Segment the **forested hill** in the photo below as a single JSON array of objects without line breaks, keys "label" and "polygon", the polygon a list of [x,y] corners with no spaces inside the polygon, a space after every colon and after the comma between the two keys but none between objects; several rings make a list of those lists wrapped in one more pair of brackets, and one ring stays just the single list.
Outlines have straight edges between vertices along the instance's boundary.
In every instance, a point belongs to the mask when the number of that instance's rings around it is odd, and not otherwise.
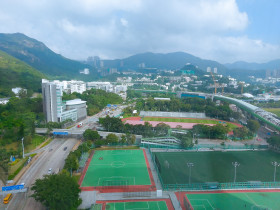
[{"label": "forested hill", "polygon": [[74,60],[68,59],[56,53],[51,50],[44,44],[23,34],[19,33],[11,34],[6,34],[0,33],[0,50],[1,50],[25,62],[31,66],[37,69],[46,75],[55,76],[64,76],[65,78],[71,76],[75,76],[79,75],[79,70],[83,70],[85,68],[90,68],[90,66]]},{"label": "forested hill", "polygon": [[27,64],[15,58],[0,50],[0,98],[5,97],[12,96],[13,94],[11,90],[11,88],[20,87],[37,92],[40,91],[41,85],[41,79],[46,77],[44,74],[33,68]]},{"label": "forested hill", "polygon": [[123,59],[109,60],[104,60],[104,65],[107,67],[112,67],[120,69],[133,69],[138,68],[139,64],[144,63],[146,68],[170,69],[179,69],[187,63],[190,63],[205,71],[206,71],[207,67],[211,67],[212,68],[217,67],[220,73],[225,73],[227,69],[226,67],[216,61],[203,59],[184,52],[177,52],[162,54],[164,53],[153,53],[149,52],[147,53],[137,54]]}]

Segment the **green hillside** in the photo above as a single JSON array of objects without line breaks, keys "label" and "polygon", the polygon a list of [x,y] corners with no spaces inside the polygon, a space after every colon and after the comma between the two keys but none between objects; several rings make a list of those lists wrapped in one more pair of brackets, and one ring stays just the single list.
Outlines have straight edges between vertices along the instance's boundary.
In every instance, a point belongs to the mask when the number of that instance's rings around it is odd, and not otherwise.
[{"label": "green hillside", "polygon": [[0,50],[1,50],[16,58],[21,60],[48,76],[61,77],[68,78],[72,78],[79,75],[79,70],[83,70],[85,68],[91,68],[90,66],[74,60],[68,59],[56,53],[51,50],[43,43],[20,33],[10,34],[6,34],[0,33]]},{"label": "green hillside", "polygon": [[20,87],[37,92],[40,90],[41,86],[41,79],[43,78],[47,78],[42,73],[23,62],[11,56],[0,50],[0,97],[5,97],[12,96],[11,88],[18,87]]}]

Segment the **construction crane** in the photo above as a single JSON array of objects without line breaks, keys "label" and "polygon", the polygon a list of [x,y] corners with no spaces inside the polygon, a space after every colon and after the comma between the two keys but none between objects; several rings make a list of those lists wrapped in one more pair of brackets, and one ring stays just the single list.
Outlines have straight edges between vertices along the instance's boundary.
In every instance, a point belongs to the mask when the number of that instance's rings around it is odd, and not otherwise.
[{"label": "construction crane", "polygon": [[214,83],[215,89],[215,95],[217,92],[217,84],[215,80],[215,78],[212,72],[210,72]]}]

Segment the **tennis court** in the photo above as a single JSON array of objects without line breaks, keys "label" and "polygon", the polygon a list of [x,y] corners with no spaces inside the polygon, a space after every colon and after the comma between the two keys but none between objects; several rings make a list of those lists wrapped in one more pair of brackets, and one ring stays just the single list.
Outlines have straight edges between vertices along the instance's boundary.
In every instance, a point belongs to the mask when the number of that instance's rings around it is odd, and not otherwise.
[{"label": "tennis court", "polygon": [[133,186],[137,185],[140,186],[147,185],[151,185],[152,181],[151,182],[152,177],[149,173],[149,166],[146,160],[146,156],[145,151],[141,150],[101,150],[95,152],[88,166],[87,170],[83,179],[81,183],[81,187],[85,187],[118,186]]},{"label": "tennis court", "polygon": [[226,193],[207,193],[203,194],[201,193],[197,193],[185,194],[184,202],[184,206],[187,210],[191,209],[196,210],[255,210],[280,210],[280,192],[234,192],[232,193],[228,192]]},{"label": "tennis court", "polygon": [[[237,161],[239,165],[236,168],[236,182],[258,181],[267,182],[274,182],[274,171],[275,167],[271,164],[274,161],[280,162],[280,154],[272,151],[230,151],[224,152],[220,151],[210,152],[154,152],[157,161],[160,174],[164,184],[181,184],[196,183],[217,182],[222,183],[233,182],[234,178],[235,168],[232,163]],[[280,170],[278,169],[276,173],[276,181],[280,181]],[[190,168],[187,163],[193,163]]]}]

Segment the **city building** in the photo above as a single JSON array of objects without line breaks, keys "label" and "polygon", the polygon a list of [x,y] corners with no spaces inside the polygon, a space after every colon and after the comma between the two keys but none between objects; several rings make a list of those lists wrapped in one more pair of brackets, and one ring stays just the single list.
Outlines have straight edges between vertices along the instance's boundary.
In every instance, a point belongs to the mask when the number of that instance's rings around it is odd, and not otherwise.
[{"label": "city building", "polygon": [[45,117],[47,122],[62,122],[66,120],[70,119],[74,122],[78,121],[82,119],[86,118],[86,101],[82,101],[81,99],[76,99],[64,102],[62,101],[63,87],[61,84],[56,81],[54,82],[49,82],[48,80],[42,79],[42,85],[43,105],[43,109]]}]

